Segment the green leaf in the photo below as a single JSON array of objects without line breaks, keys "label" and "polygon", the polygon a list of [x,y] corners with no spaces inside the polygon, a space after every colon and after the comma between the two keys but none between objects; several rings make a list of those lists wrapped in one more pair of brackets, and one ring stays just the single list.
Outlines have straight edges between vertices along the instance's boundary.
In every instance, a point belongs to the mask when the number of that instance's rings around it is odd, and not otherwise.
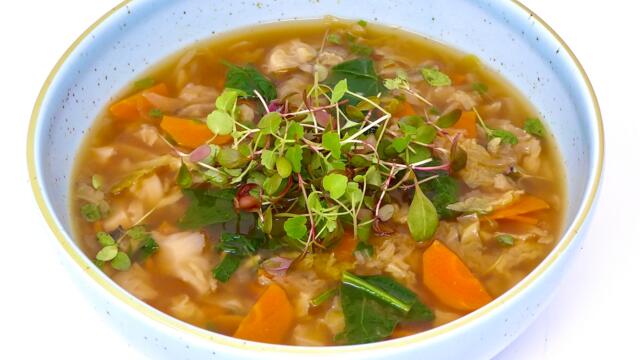
[{"label": "green leaf", "polygon": [[116,256],[111,260],[111,266],[116,270],[120,271],[124,271],[128,270],[131,266],[131,261],[129,257],[126,253],[122,252],[118,252]]},{"label": "green leaf", "polygon": [[90,222],[94,222],[100,220],[102,216],[99,208],[98,205],[92,203],[88,203],[82,206],[81,205],[80,211],[82,216],[86,221]]},{"label": "green leaf", "polygon": [[424,144],[428,144],[432,143],[435,139],[437,135],[437,131],[434,127],[430,125],[425,124],[420,126],[419,126],[416,131],[415,140],[419,142]]},{"label": "green leaf", "polygon": [[307,233],[307,226],[306,228],[307,218],[301,215],[293,217],[287,219],[284,224],[284,229],[287,235],[292,238],[298,240],[302,240],[306,237]]},{"label": "green leaf", "polygon": [[513,236],[508,234],[503,234],[496,236],[496,238],[495,238],[498,243],[499,244],[504,247],[509,247],[514,245],[515,240]]},{"label": "green leaf", "polygon": [[263,183],[263,188],[266,194],[268,195],[272,195],[276,193],[280,186],[282,182],[282,176],[281,178],[279,174],[273,174],[273,175],[267,178]]},{"label": "green leaf", "polygon": [[407,153],[407,163],[410,164],[418,163],[418,162],[426,160],[430,158],[431,158],[431,152],[428,148],[421,146],[416,146],[414,149],[415,152],[409,151]]},{"label": "green leaf", "polygon": [[367,21],[361,19],[361,20],[358,21],[357,24],[363,27],[366,27],[368,23],[367,22]]},{"label": "green leaf", "polygon": [[220,237],[220,241],[216,248],[219,251],[238,256],[249,256],[255,254],[267,240],[263,232],[257,231],[247,235],[227,233],[222,233]]},{"label": "green leaf", "polygon": [[290,147],[286,150],[285,157],[291,164],[292,168],[295,173],[300,173],[302,164],[303,154],[302,148],[297,144]]},{"label": "green leaf", "polygon": [[411,235],[416,242],[423,242],[431,239],[437,228],[438,224],[438,217],[437,212],[434,206],[428,198],[424,194],[419,186],[416,186],[416,190],[412,201],[410,205],[407,220],[408,225]]},{"label": "green leaf", "polygon": [[205,226],[227,222],[236,219],[236,214],[233,203],[235,195],[235,191],[230,189],[226,190],[196,189],[182,189],[183,193],[191,201],[185,214],[179,221],[179,227],[186,229],[199,229]]},{"label": "green leaf", "polygon": [[219,135],[226,135],[231,134],[233,130],[234,120],[228,113],[220,110],[215,110],[207,116],[206,122],[208,127],[214,134]]},{"label": "green leaf", "polygon": [[242,258],[238,256],[230,254],[226,254],[220,263],[212,270],[212,274],[214,278],[224,283],[228,281],[240,265]]},{"label": "green leaf", "polygon": [[217,109],[225,112],[231,114],[233,110],[236,105],[237,99],[240,96],[247,96],[248,94],[241,90],[230,88],[225,88],[223,92],[216,99],[215,104]]},{"label": "green leaf", "polygon": [[328,175],[324,176],[322,183],[324,189],[330,193],[331,198],[338,200],[339,198],[343,196],[346,190],[347,186],[348,178],[341,174],[333,173]]},{"label": "green leaf", "polygon": [[144,260],[159,250],[159,246],[155,240],[150,236],[152,235],[148,235],[144,240],[141,245],[137,255],[139,259],[143,261]]},{"label": "green leaf", "polygon": [[281,124],[283,119],[281,114],[277,112],[269,112],[262,117],[258,124],[258,128],[264,131],[264,133],[277,135]]},{"label": "green leaf", "polygon": [[433,313],[423,304],[418,300],[417,295],[391,279],[383,276],[364,276],[360,279],[372,286],[379,292],[397,299],[410,306],[409,312],[405,314],[361,288],[351,286],[343,283],[340,288],[341,302],[345,320],[345,327],[343,332],[337,335],[336,340],[348,344],[357,344],[375,342],[387,339],[399,322],[424,321],[433,321]]},{"label": "green leaf", "polygon": [[115,245],[115,241],[111,235],[105,232],[101,231],[96,234],[97,240],[100,245],[104,247],[108,246]]},{"label": "green leaf", "polygon": [[444,86],[448,86],[452,84],[451,79],[445,74],[441,72],[434,68],[423,68],[421,71],[423,77],[428,84],[435,87]]},{"label": "green leaf", "polygon": [[476,82],[471,85],[472,89],[473,90],[482,95],[486,93],[488,91],[488,87],[487,85],[483,83]]},{"label": "green leaf", "polygon": [[542,137],[545,135],[545,130],[544,126],[541,121],[537,118],[527,118],[525,121],[524,125],[524,129],[526,132],[535,136]]},{"label": "green leaf", "polygon": [[160,109],[156,108],[150,109],[148,115],[153,118],[161,118],[165,115],[163,113]]},{"label": "green leaf", "polygon": [[402,137],[397,137],[392,140],[391,145],[397,153],[400,153],[406,149],[408,145],[411,140],[411,136],[406,136]]},{"label": "green leaf", "polygon": [[348,90],[347,79],[342,79],[334,86],[331,97],[330,102],[331,100],[331,104],[335,104],[339,102],[344,96],[347,90]]},{"label": "green leaf", "polygon": [[109,261],[115,258],[118,252],[118,246],[114,244],[103,247],[96,255],[96,259],[102,261]]},{"label": "green leaf", "polygon": [[315,297],[310,301],[310,304],[315,307],[316,307],[322,304],[326,301],[334,296],[338,293],[338,289],[336,288],[332,288],[328,290],[327,290]]},{"label": "green leaf", "polygon": [[280,157],[276,162],[276,168],[278,173],[280,177],[284,178],[288,178],[290,175],[292,171],[292,166],[290,162],[284,157]]},{"label": "green leaf", "polygon": [[459,119],[462,113],[462,111],[458,109],[457,109],[440,116],[436,121],[436,125],[441,128],[448,128],[454,125]]},{"label": "green leaf", "polygon": [[272,208],[270,205],[266,211],[265,211],[263,216],[264,220],[261,224],[262,230],[267,234],[271,234],[271,233],[273,226],[273,213]]},{"label": "green leaf", "polygon": [[366,181],[368,185],[379,187],[382,185],[382,180],[380,172],[377,166],[370,166],[365,174]]},{"label": "green leaf", "polygon": [[188,168],[184,162],[182,162],[181,166],[177,175],[176,183],[182,188],[187,188],[191,187],[192,183],[192,176]]},{"label": "green leaf", "polygon": [[350,202],[352,206],[353,207],[357,206],[363,198],[363,194],[362,191],[359,186],[358,183],[354,182],[348,182],[347,184],[347,188],[345,193]]},{"label": "green leaf", "polygon": [[231,147],[222,147],[219,151],[216,157],[217,162],[223,167],[229,169],[238,169],[243,167],[249,160],[249,158],[243,155],[240,151],[235,149]]},{"label": "green leaf", "polygon": [[225,87],[236,89],[243,91],[245,97],[252,98],[256,97],[254,90],[257,90],[267,102],[277,98],[277,92],[273,83],[253,66],[249,65],[242,67],[237,66],[229,63],[225,63],[229,68],[226,76]]},{"label": "green leaf", "polygon": [[104,183],[104,177],[100,175],[96,174],[95,173],[92,177],[92,187],[96,190],[100,190],[102,187]]},{"label": "green leaf", "polygon": [[331,43],[338,45],[340,45],[342,41],[341,37],[337,34],[329,34],[327,37],[327,41],[328,41]]},{"label": "green leaf", "polygon": [[457,213],[447,208],[447,206],[458,201],[459,187],[457,180],[447,175],[439,175],[438,177],[422,185],[423,189],[427,193],[433,204],[438,214],[441,218],[446,219],[454,217]]},{"label": "green leaf", "polygon": [[156,81],[152,78],[148,77],[135,81],[134,84],[134,88],[139,91],[147,89],[155,85]]},{"label": "green leaf", "polygon": [[270,170],[274,170],[274,168],[276,161],[276,154],[275,152],[271,150],[266,149],[262,151],[261,159],[261,163],[266,169]]},{"label": "green leaf", "polygon": [[287,139],[290,140],[297,140],[303,137],[304,135],[304,130],[302,126],[297,122],[293,121],[289,121],[289,126],[287,132]]},{"label": "green leaf", "polygon": [[359,252],[367,256],[368,257],[372,257],[374,253],[374,249],[372,245],[368,243],[363,241],[359,241],[356,246],[354,252]]},{"label": "green leaf", "polygon": [[385,79],[384,81],[384,85],[386,89],[392,90],[401,89],[405,89],[409,88],[408,77],[405,71],[398,71],[397,74],[396,78],[390,79]]},{"label": "green leaf", "polygon": [[[380,79],[376,73],[374,64],[372,60],[367,58],[359,58],[344,62],[334,66],[331,71],[325,83],[333,88],[339,81],[345,79],[347,80],[350,91],[357,93],[365,97],[374,96],[382,92],[384,88]],[[350,105],[356,105],[361,101],[357,98],[349,95],[345,95],[350,101]]]},{"label": "green leaf", "polygon": [[518,138],[511,132],[506,130],[500,129],[492,129],[489,134],[491,138],[500,138],[503,143],[514,145],[518,143]]},{"label": "green leaf", "polygon": [[352,43],[350,46],[350,51],[354,54],[360,56],[370,56],[373,52],[373,48],[370,47],[366,45],[358,43]]},{"label": "green leaf", "polygon": [[323,133],[322,138],[322,146],[329,151],[330,151],[332,156],[336,159],[340,159],[341,153],[340,136],[336,133],[338,132],[331,131]]}]

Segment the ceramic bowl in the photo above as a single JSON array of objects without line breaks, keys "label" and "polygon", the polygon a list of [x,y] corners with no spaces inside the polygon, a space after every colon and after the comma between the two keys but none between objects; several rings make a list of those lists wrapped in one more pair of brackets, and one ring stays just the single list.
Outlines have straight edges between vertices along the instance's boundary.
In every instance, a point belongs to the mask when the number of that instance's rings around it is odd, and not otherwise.
[{"label": "ceramic bowl", "polygon": [[[259,2],[222,0],[134,0],[124,2],[101,18],[77,39],[59,61],[44,84],[33,111],[28,140],[28,161],[34,194],[44,216],[51,228],[67,265],[79,285],[127,340],[153,358],[209,358],[236,359],[261,357],[271,359],[325,358],[346,359],[424,358],[428,359],[485,358],[495,355],[524,330],[548,303],[568,261],[579,246],[581,232],[595,199],[603,162],[603,130],[597,101],[588,79],[575,56],[555,32],[538,17],[518,2],[505,0],[482,1],[460,0],[436,1],[408,0],[379,1],[361,0],[263,0]],[[113,96],[152,65],[179,50],[217,33],[261,23],[304,18],[317,18],[325,15],[366,20],[400,27],[476,55],[521,90],[540,112],[557,140],[568,175],[568,206],[566,226],[556,247],[538,267],[516,286],[486,306],[458,320],[426,332],[395,340],[356,346],[314,348],[270,345],[239,340],[194,327],[158,311],[130,295],[105,276],[82,252],[72,238],[69,211],[70,176],[76,152],[93,120]]]}]

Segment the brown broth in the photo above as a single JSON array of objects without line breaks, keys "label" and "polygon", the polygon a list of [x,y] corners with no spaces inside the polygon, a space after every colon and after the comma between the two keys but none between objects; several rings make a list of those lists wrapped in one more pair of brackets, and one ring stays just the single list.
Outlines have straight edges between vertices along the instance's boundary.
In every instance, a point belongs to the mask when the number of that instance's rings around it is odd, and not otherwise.
[{"label": "brown broth", "polygon": [[[176,96],[184,84],[191,82],[222,90],[226,69],[221,60],[237,64],[253,63],[261,70],[269,52],[274,46],[295,38],[320,49],[327,30],[340,31],[351,28],[354,23],[333,19],[315,21],[301,21],[259,26],[219,35],[182,51],[149,70],[145,76],[168,85],[170,96]],[[82,220],[79,209],[86,201],[79,198],[80,184],[91,184],[93,174],[100,174],[104,179],[104,187],[108,188],[119,182],[141,161],[148,161],[171,152],[161,140],[148,147],[136,133],[143,124],[158,126],[158,119],[148,118],[133,122],[114,120],[107,108],[97,119],[78,154],[72,182],[71,210],[77,242],[92,259],[100,248],[95,239],[95,233],[105,224],[95,225]],[[236,326],[265,288],[258,279],[257,258],[254,264],[245,263],[227,284],[218,283],[215,291],[202,294],[164,268],[157,254],[138,265],[148,275],[148,283],[157,295],[145,301],[156,308],[198,326],[232,336]],[[502,100],[502,107],[485,120],[491,125],[494,119],[506,119],[519,128],[527,117],[535,117],[536,113],[520,93],[499,76],[483,66],[473,57],[438,43],[404,31],[369,23],[364,36],[364,44],[401,56],[412,66],[417,66],[428,59],[439,65],[440,70],[452,76],[455,85],[468,90],[474,81],[486,84],[489,90],[477,107],[481,113],[495,101]],[[564,226],[565,194],[564,170],[552,136],[548,134],[541,143],[540,168],[537,174],[550,179],[539,191],[553,208],[530,215],[539,221],[536,226],[547,233],[550,240],[547,244],[528,239],[536,253],[525,261],[517,260],[517,265],[509,268],[508,275],[495,273],[502,263],[513,260],[506,255],[509,249],[500,246],[490,235],[498,233],[528,233],[530,226],[511,221],[481,222],[480,231],[489,235],[482,236],[482,269],[467,262],[494,298],[503,293],[534,269],[553,247]],[[442,303],[421,284],[421,256],[425,247],[421,244],[411,244],[402,239],[408,232],[405,225],[394,225],[397,248],[407,244],[413,250],[404,260],[413,274],[413,280],[405,283],[427,305],[435,311],[436,321],[400,325],[394,336],[401,336],[429,329],[465,315]],[[328,312],[337,301],[331,300],[317,307],[310,307],[306,315],[296,317],[296,328],[283,343],[289,344],[332,345],[334,336],[328,323]],[[167,234],[177,231],[176,224],[188,206],[188,201],[183,197],[174,204],[152,212],[143,222],[147,229]],[[331,255],[313,255],[315,263],[309,260],[300,262],[292,272],[302,278],[310,272],[322,282],[321,291],[338,285],[336,274],[321,264]],[[132,192],[125,190],[118,195],[106,193],[106,199],[112,209],[129,206],[138,200]],[[217,242],[218,231],[205,231],[206,245],[203,252],[212,267],[221,257],[212,249]],[[165,190],[175,184],[176,168],[160,167],[155,174]],[[97,161],[95,148],[114,147],[117,153],[104,163]],[[175,71],[176,64],[192,50],[197,54],[182,75]],[[387,272],[361,265],[351,266],[352,271],[363,275]],[[371,241],[377,251],[381,251],[389,236],[374,236]],[[451,248],[464,260],[471,259],[467,250],[456,245]],[[298,299],[303,295],[285,283],[289,299]],[[176,311],[176,306],[186,296],[192,309]],[[290,74],[268,74],[277,86]],[[121,99],[138,91],[130,87],[115,98]],[[110,276],[117,276],[117,272],[105,265],[103,270]],[[441,225],[436,236],[444,236],[447,224]],[[434,100],[434,106],[444,108],[447,102]],[[425,83],[416,89],[420,92],[430,91]],[[143,214],[153,207],[142,202]],[[455,218],[445,222],[458,226]],[[305,295],[316,296],[320,291],[314,289],[314,293]],[[535,181],[530,191],[537,191]],[[140,179],[148,179],[151,175],[147,174]]]}]

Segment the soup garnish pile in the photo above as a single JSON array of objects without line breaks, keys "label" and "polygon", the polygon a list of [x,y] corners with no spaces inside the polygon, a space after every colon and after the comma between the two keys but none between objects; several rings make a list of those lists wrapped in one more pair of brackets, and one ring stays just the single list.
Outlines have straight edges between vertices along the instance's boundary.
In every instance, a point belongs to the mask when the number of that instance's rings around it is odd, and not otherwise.
[{"label": "soup garnish pile", "polygon": [[411,335],[450,322],[489,303],[528,274],[553,247],[562,226],[564,203],[564,176],[552,138],[519,93],[471,57],[411,34],[361,21],[326,20],[266,25],[222,35],[181,52],[134,83],[129,92],[113,101],[97,121],[79,155],[72,190],[72,211],[80,244],[100,268],[126,290],[147,303],[183,321],[229,336],[266,343],[316,346],[367,343]]}]

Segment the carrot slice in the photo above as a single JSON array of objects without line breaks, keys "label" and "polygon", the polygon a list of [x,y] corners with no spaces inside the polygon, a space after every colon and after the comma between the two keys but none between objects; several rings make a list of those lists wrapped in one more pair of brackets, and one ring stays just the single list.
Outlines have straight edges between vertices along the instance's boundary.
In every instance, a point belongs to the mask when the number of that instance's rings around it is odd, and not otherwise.
[{"label": "carrot slice", "polygon": [[346,262],[350,262],[354,261],[353,253],[356,247],[357,243],[353,234],[349,233],[345,233],[340,241],[336,245],[333,249],[333,252],[336,258],[340,261]]},{"label": "carrot slice", "polygon": [[236,331],[243,320],[243,317],[238,315],[232,315],[219,315],[211,318],[211,322],[215,331],[220,332],[224,334],[232,334]]},{"label": "carrot slice", "polygon": [[464,130],[468,138],[476,138],[477,134],[476,123],[476,115],[474,111],[470,111],[463,112],[458,120],[452,127],[457,129]]},{"label": "carrot slice", "polygon": [[168,96],[168,88],[163,82],[150,88],[144,90],[119,101],[110,106],[109,111],[116,118],[122,120],[135,121],[147,115],[152,108],[152,104],[142,95],[146,93],[153,93],[165,96]]},{"label": "carrot slice", "polygon": [[213,137],[213,133],[209,129],[206,124],[194,120],[170,116],[164,116],[159,126],[174,139],[180,145],[193,149],[207,142],[211,138]]},{"label": "carrot slice", "polygon": [[216,137],[212,139],[211,143],[214,144],[219,145],[223,145],[231,143],[233,141],[233,137],[230,135],[217,135]]},{"label": "carrot slice", "polygon": [[399,326],[394,329],[394,330],[390,336],[391,339],[395,339],[412,335],[416,334],[422,331],[422,330],[413,329],[405,328]]},{"label": "carrot slice", "polygon": [[535,225],[540,221],[536,218],[531,217],[527,216],[515,215],[517,216],[513,216],[506,218],[505,219],[505,220],[509,220],[516,221],[528,224]]},{"label": "carrot slice", "polygon": [[458,74],[453,74],[451,78],[454,85],[458,85],[462,84],[466,82],[466,78],[465,74],[457,73]]},{"label": "carrot slice", "polygon": [[466,266],[460,258],[439,241],[435,240],[423,254],[423,282],[426,288],[430,290],[441,302],[455,309],[465,311],[471,311],[481,307],[492,300],[491,296],[487,292],[481,283]]},{"label": "carrot slice", "polygon": [[522,215],[541,210],[549,209],[550,205],[542,199],[526,194],[521,196],[518,200],[506,207],[493,212],[489,217],[496,220],[501,219],[506,219],[521,220],[526,217],[520,216]]},{"label": "carrot slice", "polygon": [[254,341],[277,344],[283,342],[293,326],[295,320],[293,307],[289,301],[286,294],[282,288],[275,284],[271,284],[261,296],[240,324],[233,336],[237,338]]},{"label": "carrot slice", "polygon": [[399,118],[401,118],[405,116],[416,115],[416,111],[415,110],[408,102],[404,102],[403,104],[394,115]]}]

